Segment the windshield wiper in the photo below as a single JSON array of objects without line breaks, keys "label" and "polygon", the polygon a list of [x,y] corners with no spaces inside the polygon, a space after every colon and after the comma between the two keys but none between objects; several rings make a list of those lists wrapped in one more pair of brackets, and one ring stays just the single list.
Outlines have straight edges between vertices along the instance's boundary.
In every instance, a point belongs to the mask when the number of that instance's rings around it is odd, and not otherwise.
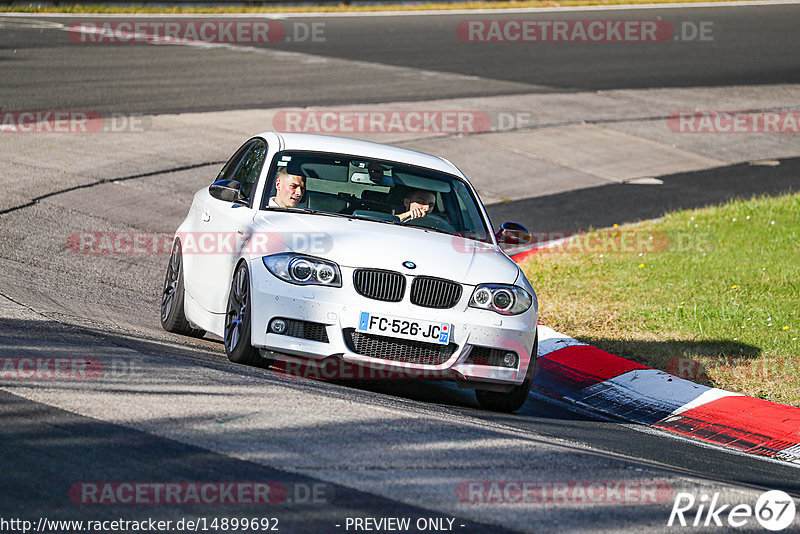
[{"label": "windshield wiper", "polygon": [[[415,225],[402,222],[385,220],[377,220],[377,222],[384,222],[390,224],[397,225],[408,228],[414,228],[424,230],[428,230],[447,235],[454,236],[460,236],[459,232],[450,232],[445,230],[423,226]],[[367,219],[370,220],[376,220],[374,219]]]},{"label": "windshield wiper", "polygon": [[271,206],[266,208],[266,210],[296,213],[303,213],[328,216],[341,217],[352,218],[351,215],[312,209],[307,208],[287,207],[277,207]]}]

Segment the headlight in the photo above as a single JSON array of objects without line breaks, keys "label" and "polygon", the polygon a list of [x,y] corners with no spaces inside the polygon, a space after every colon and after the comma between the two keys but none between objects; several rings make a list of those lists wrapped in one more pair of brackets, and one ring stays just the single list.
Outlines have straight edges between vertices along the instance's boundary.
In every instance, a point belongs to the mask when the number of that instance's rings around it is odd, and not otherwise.
[{"label": "headlight", "polygon": [[489,310],[505,315],[517,315],[525,312],[531,307],[532,299],[528,292],[518,286],[499,284],[481,284],[476,287],[470,299],[469,304],[470,307]]},{"label": "headlight", "polygon": [[271,273],[282,280],[297,285],[317,285],[337,287],[341,287],[341,276],[339,268],[336,263],[309,256],[289,253],[282,253],[261,258],[264,264]]}]

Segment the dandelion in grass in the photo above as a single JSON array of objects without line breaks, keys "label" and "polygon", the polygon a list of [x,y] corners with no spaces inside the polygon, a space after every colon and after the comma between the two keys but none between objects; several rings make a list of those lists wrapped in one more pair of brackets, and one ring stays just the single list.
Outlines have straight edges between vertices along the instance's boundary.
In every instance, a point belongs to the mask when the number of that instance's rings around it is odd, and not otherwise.
[{"label": "dandelion in grass", "polygon": [[637,266],[640,268],[644,268],[645,266],[646,265],[642,263]]},{"label": "dandelion in grass", "polygon": [[785,326],[781,329],[785,331],[790,329],[790,327],[789,326]]}]

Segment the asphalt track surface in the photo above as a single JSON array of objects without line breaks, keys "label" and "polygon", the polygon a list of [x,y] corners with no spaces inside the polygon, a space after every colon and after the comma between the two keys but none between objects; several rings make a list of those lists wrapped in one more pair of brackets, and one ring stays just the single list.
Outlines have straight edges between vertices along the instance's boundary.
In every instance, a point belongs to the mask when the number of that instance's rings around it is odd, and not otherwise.
[{"label": "asphalt track surface", "polygon": [[[463,532],[514,530],[631,530],[665,524],[670,507],[588,506],[564,509],[477,509],[448,513],[432,501],[429,508],[407,490],[377,490],[362,481],[371,476],[421,478],[463,468],[465,475],[523,480],[543,475],[551,480],[614,479],[628,476],[658,478],[691,488],[778,488],[800,497],[797,468],[741,455],[579,414],[532,398],[516,416],[481,412],[469,393],[447,385],[425,382],[364,384],[282,380],[275,371],[230,365],[217,340],[185,340],[160,332],[156,313],[164,258],[108,258],[57,256],[60,231],[97,227],[96,207],[115,202],[114,186],[106,184],[50,197],[0,216],[4,293],[25,313],[1,321],[3,350],[52,349],[100,354],[121,349],[166,374],[179,373],[189,382],[201,371],[227,383],[232,393],[245,385],[287,393],[297,399],[298,419],[306,419],[301,407],[319,395],[355,408],[364,422],[290,428],[275,434],[251,426],[227,436],[236,443],[259,444],[268,453],[272,439],[317,451],[328,441],[336,453],[352,448],[368,457],[377,448],[396,451],[413,441],[428,459],[391,468],[376,465],[311,469],[257,458],[249,461],[240,450],[206,442],[202,433],[171,435],[168,429],[181,421],[155,420],[164,432],[142,431],[142,425],[108,422],[117,418],[83,416],[78,395],[71,410],[31,399],[38,393],[26,384],[2,383],[0,441],[0,513],[2,517],[109,518],[264,515],[264,510],[245,506],[78,506],[66,496],[75,481],[134,481],[269,480],[287,484],[324,484],[325,503],[285,503],[269,510],[289,532],[338,531],[335,525],[350,516],[454,517]],[[453,30],[462,16],[326,18],[326,45],[292,43],[274,47],[316,55],[481,77],[472,84],[456,83],[447,77],[362,79],[357,70],[315,80],[316,70],[305,65],[262,66],[255,56],[232,51],[138,45],[75,47],[63,31],[5,26],[0,43],[3,109],[95,109],[99,111],[157,113],[330,103],[363,103],[517,92],[798,82],[800,43],[795,38],[798,6],[770,7],[667,10],[647,14],[678,22],[712,20],[726,37],[684,56],[677,41],[662,49],[637,45],[547,46],[520,49],[514,45],[478,47],[457,41]],[[617,223],[622,212],[632,219],[655,217],[668,209],[714,203],[756,192],[776,193],[796,189],[797,160],[785,160],[775,174],[751,165],[664,178],[664,189],[674,188],[670,196],[648,196],[647,186],[613,185],[493,206],[493,220],[518,219],[535,228],[582,229]],[[182,184],[181,199],[205,183],[205,177],[185,171],[127,181],[135,203],[102,219],[112,227],[131,228],[130,213],[137,210],[153,213],[134,228],[153,231],[176,227],[189,205],[163,199],[163,178]],[[154,382],[152,391],[142,382],[143,403],[106,406],[107,411],[140,415],[165,398],[181,405],[189,395]],[[535,449],[511,460],[501,449],[469,446],[473,433],[535,444]],[[413,421],[398,420],[396,432],[382,425],[385,435],[368,430],[379,410],[408,414]],[[84,313],[46,306],[49,291],[83,304]],[[125,395],[124,387],[103,384],[97,395]],[[591,13],[558,13],[552,19],[591,18]],[[122,316],[130,327],[108,329],[104,317],[118,325]],[[642,17],[638,12],[614,11],[621,18]],[[419,421],[441,421],[435,432]],[[443,448],[449,449],[443,456],[426,456]],[[67,389],[46,393],[60,399]],[[270,405],[262,400],[257,408],[269,412]],[[341,442],[340,435],[362,441]]]},{"label": "asphalt track surface", "polygon": [[[291,36],[295,24],[324,23],[324,42],[299,41],[251,45],[267,50],[312,54],[317,60],[311,63],[294,60],[280,62],[254,54],[236,52],[227,48],[201,49],[130,44],[102,45],[73,43],[68,32],[21,27],[19,22],[5,18],[0,36],[0,63],[3,69],[2,109],[10,111],[32,109],[92,109],[103,112],[156,113],[290,106],[406,101],[463,96],[633,88],[680,87],[791,83],[800,81],[800,42],[796,38],[797,4],[775,6],[562,12],[541,14],[316,17],[282,19]],[[712,23],[712,41],[674,41],[663,43],[465,43],[455,33],[462,19],[511,19],[526,20],[661,19],[680,29],[682,24]],[[326,63],[320,59],[343,59],[400,68],[424,69],[438,74],[400,76],[388,69],[382,73]],[[100,19],[88,17],[35,18],[68,26],[74,22]]]},{"label": "asphalt track surface", "polygon": [[780,166],[770,167],[745,163],[706,170],[659,177],[664,183],[656,186],[628,184],[616,184],[582,189],[565,193],[535,197],[487,206],[493,224],[508,220],[518,221],[530,229],[538,232],[557,231],[576,232],[610,227],[614,224],[627,223],[657,218],[676,210],[693,209],[727,202],[734,199],[749,198],[755,195],[778,195],[800,191],[800,160],[794,158],[780,161]]}]

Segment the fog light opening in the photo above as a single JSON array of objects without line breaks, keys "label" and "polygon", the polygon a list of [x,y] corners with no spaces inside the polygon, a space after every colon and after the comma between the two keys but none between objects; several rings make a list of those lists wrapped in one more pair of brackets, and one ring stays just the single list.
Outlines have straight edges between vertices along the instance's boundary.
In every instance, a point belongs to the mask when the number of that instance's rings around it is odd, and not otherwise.
[{"label": "fog light opening", "polygon": [[503,355],[503,366],[511,368],[516,368],[518,359],[516,353],[512,352],[508,352]]},{"label": "fog light opening", "polygon": [[287,327],[287,322],[283,319],[277,318],[272,320],[269,324],[269,329],[272,333],[279,334],[285,334]]}]

